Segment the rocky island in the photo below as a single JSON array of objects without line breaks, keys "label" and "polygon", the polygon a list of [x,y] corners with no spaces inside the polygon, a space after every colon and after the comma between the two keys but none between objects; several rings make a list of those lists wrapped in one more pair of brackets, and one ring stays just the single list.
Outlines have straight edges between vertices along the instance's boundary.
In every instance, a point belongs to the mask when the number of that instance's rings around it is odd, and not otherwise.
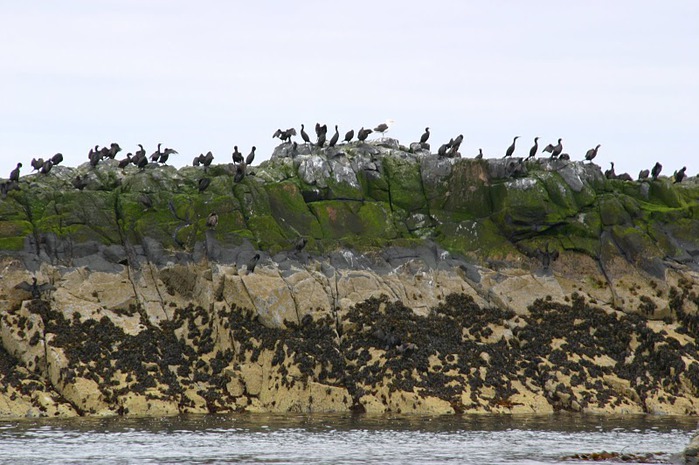
[{"label": "rocky island", "polygon": [[104,415],[167,415],[190,412],[340,412],[448,414],[461,413],[546,413],[560,410],[601,413],[699,414],[699,316],[699,183],[692,177],[679,184],[666,177],[636,181],[606,178],[597,164],[559,159],[471,159],[441,156],[386,139],[321,149],[283,143],[269,160],[241,171],[234,163],[180,168],[161,165],[119,167],[115,159],[21,177],[18,188],[4,191],[0,206],[0,417]]}]

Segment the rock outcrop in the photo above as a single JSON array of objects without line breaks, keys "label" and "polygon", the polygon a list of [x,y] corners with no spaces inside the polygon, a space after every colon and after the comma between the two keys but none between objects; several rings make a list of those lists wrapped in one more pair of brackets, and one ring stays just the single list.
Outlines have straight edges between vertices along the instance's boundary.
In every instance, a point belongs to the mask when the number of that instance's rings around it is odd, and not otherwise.
[{"label": "rock outcrop", "polygon": [[[270,161],[247,169],[243,182],[236,183],[233,165],[175,169],[167,166],[119,169],[112,161],[72,168],[56,166],[50,175],[28,175],[0,201],[0,416],[167,415],[183,412],[269,411],[321,412],[340,411],[423,413],[499,412],[542,413],[558,410],[604,413],[699,413],[699,355],[697,351],[699,287],[699,186],[694,178],[677,185],[664,178],[640,183],[606,179],[595,164],[563,161],[469,160],[411,152],[388,138],[381,145],[360,143],[320,150],[281,144]],[[83,190],[73,189],[71,181],[78,173],[87,184]],[[219,219],[215,228],[207,227],[207,216],[215,210]],[[198,188],[202,176],[211,180],[205,191]],[[304,248],[295,246],[299,237],[307,238]],[[261,255],[253,270],[249,259]]]}]

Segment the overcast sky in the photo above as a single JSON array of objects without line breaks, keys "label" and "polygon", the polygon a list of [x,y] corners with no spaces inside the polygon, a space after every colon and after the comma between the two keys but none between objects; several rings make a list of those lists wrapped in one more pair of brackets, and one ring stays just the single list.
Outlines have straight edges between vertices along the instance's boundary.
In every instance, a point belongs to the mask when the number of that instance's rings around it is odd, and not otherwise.
[{"label": "overcast sky", "polygon": [[580,2],[558,0],[304,1],[111,0],[0,1],[0,176],[6,178],[18,160],[26,164],[22,174],[30,173],[30,158],[63,153],[69,166],[85,163],[90,146],[119,142],[126,154],[142,142],[150,154],[159,141],[181,153],[169,159],[176,167],[191,163],[194,156],[212,149],[216,163],[230,162],[234,144],[246,155],[253,144],[259,148],[256,163],[269,157],[278,140],[270,138],[277,128],[312,126],[317,122],[339,125],[342,136],[350,128],[372,127],[389,118],[396,122],[388,134],[405,144],[418,139],[428,125],[432,130],[432,148],[463,132],[462,155],[474,156],[480,147],[488,157],[502,157],[515,135],[521,136],[515,155],[526,155],[536,135],[544,145],[563,137],[564,151],[580,160],[587,149],[602,144],[596,162],[606,169],[613,160],[619,172],[628,171],[634,176],[660,159],[666,175],[686,164],[689,176],[699,172],[698,149],[694,139],[699,131],[699,1],[588,0]]}]

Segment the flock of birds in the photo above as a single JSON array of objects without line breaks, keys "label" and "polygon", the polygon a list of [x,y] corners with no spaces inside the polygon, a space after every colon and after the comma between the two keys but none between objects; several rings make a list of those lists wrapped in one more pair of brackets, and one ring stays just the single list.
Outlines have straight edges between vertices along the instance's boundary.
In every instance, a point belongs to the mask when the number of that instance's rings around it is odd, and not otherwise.
[{"label": "flock of birds", "polygon": [[[303,144],[319,148],[333,148],[340,140],[338,125],[334,125],[335,131],[328,140],[328,128],[326,124],[315,123],[315,141],[311,141],[303,123],[299,132],[294,128],[275,131],[272,137],[291,145],[291,156],[298,154],[298,143],[291,138],[300,135]],[[155,152],[148,156],[142,144],[137,144],[139,149],[118,161],[118,167],[123,169],[130,165],[143,169],[150,165],[165,165],[171,155],[178,154],[176,150],[169,148],[163,148],[160,142]],[[534,137],[534,143],[526,157],[514,158],[517,140],[521,137],[517,135],[505,152],[504,158],[513,158],[511,174],[516,174],[525,161],[535,158],[539,150],[539,137]],[[88,152],[89,165],[94,168],[104,159],[114,159],[122,149],[117,143],[111,143],[109,147],[97,145]],[[232,160],[235,168],[234,181],[239,182],[243,180],[246,174],[246,167],[254,162],[256,146],[254,146],[245,158],[235,145]],[[459,151],[464,138],[461,133],[438,147],[437,153],[439,157],[457,158],[462,156]],[[32,169],[42,175],[48,175],[53,166],[60,164],[63,160],[63,155],[58,153],[48,159],[34,158],[31,162]],[[19,182],[21,163],[17,163],[16,168],[10,172],[9,180],[0,183],[0,193],[4,199],[10,191],[19,189]],[[356,132],[356,139],[363,143],[373,133],[384,135],[393,124],[393,120],[388,120],[371,129],[362,127]],[[549,143],[540,154],[548,153],[550,159],[571,160],[570,155],[563,152],[562,138],[559,138],[556,144]],[[214,154],[210,151],[193,158],[192,166],[208,168],[214,160]],[[638,180],[657,179],[663,167],[657,162],[651,170],[643,170],[639,173]],[[415,143],[415,149],[429,151],[430,128],[426,127],[418,142]],[[608,179],[634,180],[628,173],[616,175],[612,161],[611,168],[604,173]],[[88,183],[78,174],[71,182],[75,188],[82,190]],[[673,178],[675,183],[681,182],[686,176],[686,166],[674,172]],[[592,161],[597,155],[601,144],[587,151],[584,157],[586,161]],[[355,130],[351,129],[344,134],[343,143],[351,143],[355,137]],[[198,183],[199,190],[203,191],[209,186],[210,178],[202,177]],[[474,159],[482,159],[484,155],[480,148]]]}]

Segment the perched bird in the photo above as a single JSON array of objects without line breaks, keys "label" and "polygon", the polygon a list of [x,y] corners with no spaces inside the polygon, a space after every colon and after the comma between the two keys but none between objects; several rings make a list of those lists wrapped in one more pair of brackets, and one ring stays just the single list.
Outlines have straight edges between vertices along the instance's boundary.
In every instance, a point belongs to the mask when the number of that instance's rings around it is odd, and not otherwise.
[{"label": "perched bird", "polygon": [[302,139],[306,144],[310,144],[310,139],[308,135],[305,131],[304,126],[305,125],[301,124],[301,128],[300,133]]},{"label": "perched bird", "polygon": [[208,215],[206,223],[207,227],[211,228],[215,228],[217,226],[218,222],[218,216],[216,212],[212,212]]},{"label": "perched bird", "polygon": [[205,155],[201,154],[199,155],[194,157],[192,162],[192,166],[195,167],[201,166],[200,165],[204,156]]},{"label": "perched bird", "polygon": [[450,147],[450,145],[448,142],[447,144],[443,144],[439,147],[438,152],[437,151],[439,157],[443,157],[446,156],[447,152],[447,151]]},{"label": "perched bird", "polygon": [[381,123],[374,128],[374,131],[383,134],[388,131],[393,124],[395,120],[389,119],[382,123]]},{"label": "perched bird", "polygon": [[40,170],[43,165],[44,161],[44,159],[42,158],[37,158],[39,159],[33,158],[31,162],[31,165],[33,169],[33,171],[37,171]]},{"label": "perched bird", "polygon": [[22,163],[17,163],[16,168],[12,170],[10,174],[9,179],[10,182],[14,181],[18,182],[19,181],[20,173],[20,168],[22,167]]},{"label": "perched bird", "polygon": [[205,155],[200,159],[200,163],[206,168],[208,168],[211,164],[214,158],[214,157],[211,151],[208,151],[206,155]]},{"label": "perched bird", "polygon": [[456,151],[460,148],[461,143],[463,142],[464,136],[461,134],[451,141],[450,142],[450,149]]},{"label": "perched bird", "polygon": [[585,158],[587,161],[591,161],[596,157],[597,153],[598,150],[601,145],[599,143],[595,148],[591,149],[589,149],[586,153]]},{"label": "perched bird", "polygon": [[126,158],[119,161],[118,163],[118,167],[122,169],[127,167],[132,161],[132,155],[131,153],[127,153]]},{"label": "perched bird", "polygon": [[177,154],[179,153],[175,150],[170,148],[165,148],[159,159],[159,163],[165,164],[171,154]]},{"label": "perched bird", "polygon": [[348,143],[353,139],[355,132],[352,128],[351,130],[346,133],[344,138],[344,142]]},{"label": "perched bird", "polygon": [[297,134],[295,129],[294,128],[290,128],[284,131],[280,129],[277,130],[272,137],[274,138],[277,137],[283,142],[290,142],[290,137],[295,136]]},{"label": "perched bird", "polygon": [[685,178],[686,174],[686,166],[679,170],[674,172],[674,183],[680,183]]},{"label": "perched bird", "polygon": [[121,150],[120,146],[116,143],[111,143],[109,149],[107,149],[105,154],[107,158],[114,159],[117,153]]},{"label": "perched bird", "polygon": [[480,160],[484,157],[483,156],[482,148],[479,148],[479,153],[475,157],[476,160]]},{"label": "perched bird", "polygon": [[298,239],[295,244],[295,249],[298,253],[299,252],[304,249],[307,244],[308,240],[304,237],[302,237]]},{"label": "perched bird", "polygon": [[142,144],[136,144],[139,146],[139,150],[135,152],[135,154],[134,156],[139,158],[140,160],[140,157],[145,157],[146,153],[146,152]]},{"label": "perched bird", "polygon": [[40,171],[41,174],[47,174],[51,171],[53,164],[51,160],[46,160],[43,165]]},{"label": "perched bird", "polygon": [[357,139],[362,142],[366,140],[369,134],[373,132],[371,129],[365,129],[362,127],[359,131],[357,135]]},{"label": "perched bird", "polygon": [[321,148],[324,146],[326,139],[326,134],[324,133],[322,133],[318,136],[316,145],[320,148]]},{"label": "perched bird", "polygon": [[36,277],[33,277],[31,284],[25,281],[23,281],[15,286],[15,289],[19,289],[28,292],[32,295],[32,299],[40,299],[42,294],[46,292],[54,291],[55,287],[49,283],[38,284]]},{"label": "perched bird", "polygon": [[158,143],[157,146],[157,150],[151,154],[150,159],[153,162],[158,162],[159,159],[163,152],[161,151],[161,147],[162,143]]},{"label": "perched bird", "polygon": [[319,138],[327,134],[327,125],[323,124],[324,125],[320,125],[319,123],[316,123],[315,128],[315,130],[317,138]]},{"label": "perched bird", "polygon": [[641,180],[645,180],[649,177],[650,173],[650,170],[646,169],[639,171],[639,173],[638,180],[641,181]]},{"label": "perched bird", "polygon": [[260,258],[260,254],[256,253],[248,262],[246,266],[247,272],[249,274],[253,273],[256,266]]},{"label": "perched bird", "polygon": [[62,162],[64,158],[62,154],[63,153],[56,153],[55,155],[50,158],[52,159],[50,159],[53,165],[57,165]]},{"label": "perched bird", "polygon": [[553,144],[548,144],[543,151],[543,152],[547,152],[551,153],[551,154],[550,158],[553,159],[558,157],[562,151],[562,140],[563,139],[559,138],[556,146],[551,145]]},{"label": "perched bird", "polygon": [[426,127],[424,132],[420,139],[420,143],[422,144],[426,143],[430,136],[430,134],[429,127]]},{"label": "perched bird", "polygon": [[561,153],[559,157],[558,156],[559,160],[570,160],[570,155],[567,153]]},{"label": "perched bird", "polygon": [[535,137],[534,140],[534,144],[531,148],[529,152],[527,159],[530,159],[535,157],[538,150],[538,141],[539,137]]},{"label": "perched bird", "polygon": [[656,163],[652,169],[651,171],[651,175],[653,180],[657,180],[657,178],[659,175],[662,169],[662,164],[661,164],[658,162],[656,162]]},{"label": "perched bird", "polygon": [[148,156],[147,158],[144,154],[142,157],[140,157],[138,161],[137,160],[136,162],[134,158],[134,164],[135,163],[137,167],[142,169],[146,167],[148,164]]},{"label": "perched bird", "polygon": [[516,141],[520,136],[515,136],[511,145],[512,146],[509,146],[504,157],[510,157],[514,153]]},{"label": "perched bird", "polygon": [[198,189],[200,193],[207,189],[208,186],[210,185],[211,179],[206,177],[204,177],[198,180]]},{"label": "perched bird", "polygon": [[234,145],[234,151],[232,154],[232,159],[234,163],[240,163],[244,162],[244,159],[242,154],[238,151],[238,147]]},{"label": "perched bird", "polygon": [[339,140],[339,136],[338,125],[335,125],[335,132],[328,144],[328,147],[334,147],[338,141]]},{"label": "perched bird", "polygon": [[87,181],[86,181],[78,174],[72,181],[72,186],[81,191],[87,186]]},{"label": "perched bird", "polygon": [[611,168],[610,169],[605,171],[604,174],[607,179],[615,179],[616,177],[615,171],[614,162],[610,162],[611,166]]},{"label": "perched bird", "polygon": [[257,147],[253,146],[248,156],[247,156],[245,161],[246,165],[251,165],[254,160],[255,156],[255,152],[256,148]]},{"label": "perched bird", "polygon": [[242,163],[240,164],[235,165],[236,171],[235,175],[234,176],[234,182],[237,183],[241,182],[244,178],[246,173],[246,164]]}]

